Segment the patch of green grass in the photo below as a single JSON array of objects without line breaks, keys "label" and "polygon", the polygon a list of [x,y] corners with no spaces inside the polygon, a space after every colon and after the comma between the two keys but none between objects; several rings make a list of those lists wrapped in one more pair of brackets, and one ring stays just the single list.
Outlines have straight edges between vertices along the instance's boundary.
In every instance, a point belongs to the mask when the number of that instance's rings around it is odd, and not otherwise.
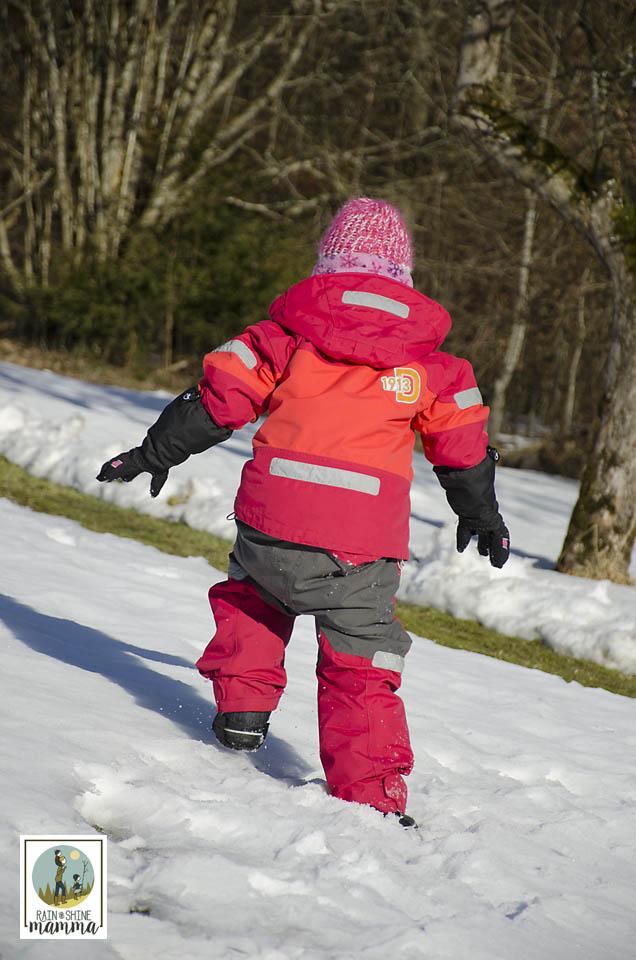
[{"label": "patch of green grass", "polygon": [[636,678],[592,662],[561,654],[547,647],[539,640],[529,641],[499,633],[474,621],[456,618],[447,613],[431,608],[399,603],[398,612],[401,620],[408,630],[433,640],[442,645],[482,654],[530,668],[557,675],[568,681],[576,681],[584,686],[604,688],[610,692],[630,697],[636,697]]},{"label": "patch of green grass", "polygon": [[[230,542],[204,532],[195,530],[181,523],[155,518],[113,505],[76,491],[30,475],[0,456],[0,496],[37,511],[67,517],[96,532],[109,533],[136,540],[176,556],[202,556],[217,569],[226,570]],[[474,621],[459,619],[436,609],[398,603],[398,611],[401,621],[407,629],[443,645],[478,653],[560,676],[567,681],[574,680],[585,686],[600,687],[622,696],[636,697],[636,678],[591,662],[562,655],[551,650],[538,641],[527,641],[501,634]]]},{"label": "patch of green grass", "polygon": [[75,521],[90,530],[100,533],[109,533],[136,540],[177,556],[201,556],[218,569],[227,570],[229,542],[205,532],[193,529],[182,523],[156,518],[114,505],[72,489],[32,476],[19,467],[0,456],[0,496],[37,511],[65,517]]}]

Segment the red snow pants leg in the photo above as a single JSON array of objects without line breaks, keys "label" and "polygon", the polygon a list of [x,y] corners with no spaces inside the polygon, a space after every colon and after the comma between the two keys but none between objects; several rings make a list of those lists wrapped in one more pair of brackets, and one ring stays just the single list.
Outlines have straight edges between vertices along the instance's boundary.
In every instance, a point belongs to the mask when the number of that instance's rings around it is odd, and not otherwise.
[{"label": "red snow pants leg", "polygon": [[318,680],[318,709],[321,759],[331,794],[341,799],[370,805],[385,813],[406,811],[407,789],[402,774],[407,775],[414,766],[403,702],[396,693],[401,681],[400,672],[375,666],[365,657],[335,651],[321,630],[319,636],[319,658],[316,671]]},{"label": "red snow pants leg", "polygon": [[271,711],[277,706],[285,684],[284,655],[296,615],[314,615],[319,642],[319,659],[317,667],[321,759],[331,794],[341,799],[370,805],[383,812],[405,812],[407,791],[403,777],[411,771],[413,760],[403,704],[397,693],[411,640],[395,616],[394,599],[400,576],[399,564],[388,557],[353,566],[326,551],[273,538],[237,520],[237,539],[230,557],[230,580],[211,588],[210,599],[218,630],[197,665],[201,673],[211,679],[220,712]]},{"label": "red snow pants leg", "polygon": [[272,607],[259,594],[250,579],[230,579],[213,586],[209,592],[209,598],[217,629],[215,634],[196,665],[200,673],[212,681],[215,698],[219,712],[250,711],[271,711],[276,708],[286,684],[286,675],[284,667],[285,648],[293,630],[294,618]]}]

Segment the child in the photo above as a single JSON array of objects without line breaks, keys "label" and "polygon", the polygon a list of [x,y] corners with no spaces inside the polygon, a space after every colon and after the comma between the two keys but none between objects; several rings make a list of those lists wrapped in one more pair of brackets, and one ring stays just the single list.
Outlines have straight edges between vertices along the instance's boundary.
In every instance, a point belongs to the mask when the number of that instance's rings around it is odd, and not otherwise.
[{"label": "child", "polygon": [[132,480],[142,472],[151,473],[151,495],[156,496],[165,482],[169,468],[229,437],[234,430],[268,412],[254,440],[254,456],[245,464],[235,506],[237,537],[230,559],[228,580],[212,586],[209,597],[218,630],[196,665],[212,681],[218,712],[212,727],[221,743],[238,751],[260,748],[285,685],[284,655],[297,614],[314,615],[319,646],[317,670],[321,759],[331,794],[397,815],[405,827],[415,823],[406,813],[406,776],[413,762],[403,704],[396,693],[411,640],[393,613],[402,562],[408,558],[411,464],[416,430],[458,520],[457,549],[462,552],[476,533],[479,552],[500,568],[509,556],[509,534],[498,511],[494,489],[495,451],[487,446],[487,414],[469,362],[438,350],[451,326],[450,316],[440,305],[412,288],[412,242],[399,212],[387,202],[359,197],[344,204],[323,237],[313,275],[292,287],[270,306],[270,319],[255,324],[205,357],[203,379],[167,406],[141,445],[103,465],[97,480]]}]

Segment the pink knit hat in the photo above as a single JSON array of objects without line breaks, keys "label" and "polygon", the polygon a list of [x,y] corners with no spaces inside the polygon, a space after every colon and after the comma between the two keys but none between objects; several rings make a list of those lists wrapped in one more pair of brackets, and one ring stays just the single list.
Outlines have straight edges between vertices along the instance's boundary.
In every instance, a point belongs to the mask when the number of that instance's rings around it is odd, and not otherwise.
[{"label": "pink knit hat", "polygon": [[337,213],[321,240],[318,261],[313,270],[314,274],[345,272],[366,272],[384,275],[408,284],[412,285],[411,271],[413,264],[413,252],[411,239],[407,228],[398,210],[388,202],[362,197],[349,200]]}]

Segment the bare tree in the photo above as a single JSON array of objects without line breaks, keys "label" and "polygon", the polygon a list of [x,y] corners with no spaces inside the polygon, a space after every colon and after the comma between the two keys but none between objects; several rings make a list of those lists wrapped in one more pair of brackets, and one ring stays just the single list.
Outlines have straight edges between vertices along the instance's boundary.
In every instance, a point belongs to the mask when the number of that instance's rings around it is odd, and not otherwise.
[{"label": "bare tree", "polygon": [[[47,283],[53,234],[67,253],[79,259],[90,243],[102,258],[115,257],[134,222],[146,227],[165,226],[185,208],[210,174],[228,164],[267,122],[269,110],[296,73],[308,41],[325,16],[322,0],[297,0],[292,4],[251,5],[254,16],[239,16],[239,0],[208,0],[195,4],[179,0],[2,0],[3,19],[10,31],[11,56],[6,65],[22,99],[6,146],[8,161],[4,206],[0,211],[0,262],[11,285],[18,294],[35,280]],[[257,72],[259,87],[256,95],[242,96],[240,86]]]},{"label": "bare tree", "polygon": [[573,346],[568,371],[567,386],[561,421],[561,431],[563,436],[567,436],[571,433],[574,416],[578,371],[586,335],[586,318],[585,314],[586,298],[588,292],[589,269],[586,269],[583,274],[577,298],[577,323]]},{"label": "bare tree", "polygon": [[[512,326],[503,356],[499,373],[494,382],[489,427],[492,435],[496,440],[501,432],[505,411],[507,391],[520,360],[527,334],[530,279],[534,253],[534,245],[537,217],[538,194],[533,190],[525,189],[526,206],[521,254],[519,267],[517,296],[514,305]],[[553,51],[538,128],[539,137],[545,138],[547,132],[554,88],[554,83],[558,66],[558,44]],[[508,81],[506,88],[508,96],[512,86]]]},{"label": "bare tree", "polygon": [[596,435],[558,565],[561,571],[626,581],[636,532],[636,309],[633,266],[629,256],[634,244],[634,216],[617,174],[588,171],[556,144],[539,136],[538,131],[502,99],[498,84],[502,37],[517,12],[514,0],[480,0],[472,5],[462,42],[455,108],[455,122],[486,154],[552,207],[587,238],[610,277],[612,293],[611,346],[607,360],[605,387]]},{"label": "bare tree", "polygon": [[290,85],[288,94],[275,103],[263,149],[252,151],[251,159],[260,184],[271,186],[258,200],[232,194],[227,200],[231,205],[276,220],[318,212],[351,195],[381,189],[383,194],[398,199],[408,217],[412,194],[417,195],[421,171],[414,169],[444,137],[440,104],[433,108],[430,90],[434,59],[430,11],[418,0],[367,0],[363,2],[335,0],[331,8],[328,36],[316,30],[306,48],[306,61],[311,64],[312,87],[304,80]]}]

